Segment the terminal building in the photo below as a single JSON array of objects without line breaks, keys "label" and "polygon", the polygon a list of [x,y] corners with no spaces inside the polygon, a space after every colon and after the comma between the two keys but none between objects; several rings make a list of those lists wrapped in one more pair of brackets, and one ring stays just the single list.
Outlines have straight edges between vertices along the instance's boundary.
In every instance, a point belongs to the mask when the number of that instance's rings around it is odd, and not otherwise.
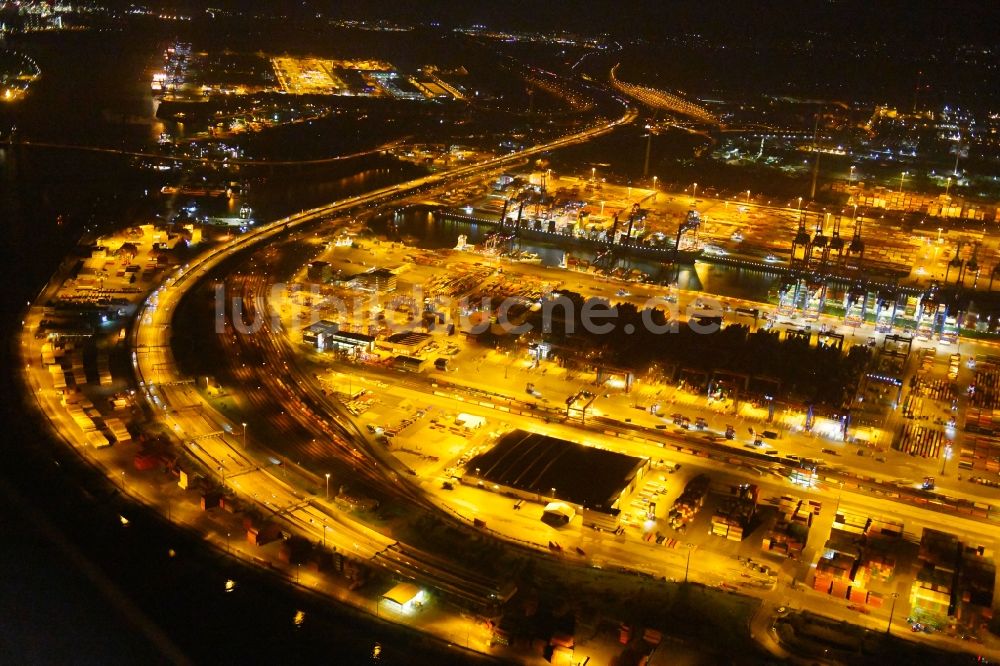
[{"label": "terminal building", "polygon": [[345,331],[341,331],[337,323],[326,320],[322,320],[302,329],[302,341],[313,346],[319,351],[326,351],[371,352],[374,347],[375,338],[370,335]]},{"label": "terminal building", "polygon": [[350,276],[345,281],[350,288],[379,294],[384,293],[395,292],[397,285],[397,276],[393,271],[382,268],[375,268],[364,272]]},{"label": "terminal building", "polygon": [[395,354],[405,356],[416,357],[429,345],[432,340],[431,335],[418,331],[404,331],[390,335],[382,343],[381,341],[379,346]]},{"label": "terminal building", "polygon": [[463,483],[482,487],[523,499],[542,503],[559,502],[570,506],[582,515],[584,525],[613,530],[618,528],[622,502],[633,492],[649,467],[649,460],[521,430],[514,430],[501,437],[493,448],[472,458],[466,467]]}]

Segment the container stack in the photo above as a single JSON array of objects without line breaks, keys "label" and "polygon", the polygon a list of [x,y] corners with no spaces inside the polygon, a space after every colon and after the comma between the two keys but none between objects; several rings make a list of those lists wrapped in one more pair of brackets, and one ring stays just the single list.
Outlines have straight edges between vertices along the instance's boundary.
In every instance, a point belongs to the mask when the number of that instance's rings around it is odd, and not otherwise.
[{"label": "container stack", "polygon": [[898,440],[896,448],[904,453],[925,458],[937,458],[945,439],[941,431],[928,428],[919,425],[907,424],[904,428],[901,436]]}]

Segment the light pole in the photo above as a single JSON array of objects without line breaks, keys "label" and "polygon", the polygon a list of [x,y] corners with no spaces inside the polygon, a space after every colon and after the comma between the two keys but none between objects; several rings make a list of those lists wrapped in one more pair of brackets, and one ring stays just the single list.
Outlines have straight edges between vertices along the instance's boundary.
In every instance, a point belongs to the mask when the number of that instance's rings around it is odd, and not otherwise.
[{"label": "light pole", "polygon": [[849,183],[853,183],[856,166],[852,165],[851,167],[850,165],[849,176]]},{"label": "light pole", "polygon": [[945,195],[948,196],[950,190],[950,186],[952,181],[952,177],[947,177],[946,182],[946,190]]},{"label": "light pole", "polygon": [[903,190],[903,186],[905,178],[908,174],[908,172],[904,171],[901,173],[900,182],[900,187],[899,191],[901,194]]},{"label": "light pole", "polygon": [[895,592],[891,593],[892,601],[889,618],[886,631],[887,634],[891,633],[891,626],[893,618],[895,605],[897,599],[899,595]]},{"label": "light pole", "polygon": [[691,553],[694,548],[694,544],[689,542],[685,544],[687,549],[688,550],[686,560],[684,582],[688,584],[689,569]]},{"label": "light pole", "polygon": [[698,184],[696,183],[697,182],[693,183],[693,193],[692,198],[695,199],[697,198],[697,188]]},{"label": "light pole", "polygon": [[242,422],[243,434],[243,447],[245,451],[247,447],[247,424],[246,422]]},{"label": "light pole", "polygon": [[942,241],[942,237],[943,227],[939,227],[938,230],[938,234],[937,241],[940,243]]},{"label": "light pole", "polygon": [[325,495],[327,500],[329,500],[329,482],[331,474],[326,472],[325,476],[326,484],[326,490]]},{"label": "light pole", "polygon": [[802,198],[800,195],[798,198],[797,212],[801,213],[801,208]]},{"label": "light pole", "polygon": [[591,178],[592,182],[596,181],[596,167],[592,167],[592,176]]},{"label": "light pole", "polygon": [[951,445],[947,444],[944,448],[942,459],[942,465],[940,473],[943,477],[945,474],[946,463],[950,460],[951,454]]},{"label": "light pole", "polygon": [[749,188],[746,192],[746,203],[748,206],[750,202],[750,198],[751,192]]}]

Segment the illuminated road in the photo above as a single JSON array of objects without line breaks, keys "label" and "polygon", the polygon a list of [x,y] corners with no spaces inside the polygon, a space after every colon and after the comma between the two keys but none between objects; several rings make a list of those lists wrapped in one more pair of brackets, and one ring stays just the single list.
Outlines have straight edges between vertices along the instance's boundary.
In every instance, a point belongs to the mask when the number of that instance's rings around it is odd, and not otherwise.
[{"label": "illuminated road", "polygon": [[610,78],[613,86],[627,95],[652,108],[670,111],[686,116],[711,125],[719,125],[719,120],[705,108],[688,100],[668,92],[649,87],[629,83],[619,80],[616,75],[619,64],[615,64],[610,73]]},{"label": "illuminated road", "polygon": [[[589,140],[635,120],[637,113],[631,108],[620,118],[526,150],[363,194],[281,219],[231,240],[213,252],[178,269],[145,302],[138,312],[132,334],[133,366],[143,394],[150,407],[183,443],[191,454],[241,496],[288,520],[317,542],[322,539],[346,552],[353,552],[399,574],[427,582],[448,593],[482,603],[495,592],[494,582],[468,572],[456,573],[455,565],[392,540],[332,509],[319,507],[317,500],[303,496],[277,476],[273,467],[256,465],[239,447],[239,438],[221,415],[215,412],[177,370],[169,344],[171,320],[183,295],[228,257],[274,239],[302,225],[362,206],[372,205],[419,190],[505,166],[541,152]],[[382,484],[397,485],[393,472],[380,470]],[[347,446],[342,435],[338,438],[351,455],[359,455]]]}]

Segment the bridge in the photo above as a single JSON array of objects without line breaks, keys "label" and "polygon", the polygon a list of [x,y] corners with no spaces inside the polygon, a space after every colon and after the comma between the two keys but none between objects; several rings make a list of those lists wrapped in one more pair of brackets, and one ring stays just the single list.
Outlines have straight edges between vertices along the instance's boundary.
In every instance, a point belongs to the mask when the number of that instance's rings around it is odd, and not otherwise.
[{"label": "bridge", "polygon": [[712,126],[721,126],[720,120],[706,108],[676,94],[650,87],[624,82],[617,78],[616,72],[621,63],[614,65],[610,73],[610,79],[612,84],[616,89],[646,106],[682,115]]}]

